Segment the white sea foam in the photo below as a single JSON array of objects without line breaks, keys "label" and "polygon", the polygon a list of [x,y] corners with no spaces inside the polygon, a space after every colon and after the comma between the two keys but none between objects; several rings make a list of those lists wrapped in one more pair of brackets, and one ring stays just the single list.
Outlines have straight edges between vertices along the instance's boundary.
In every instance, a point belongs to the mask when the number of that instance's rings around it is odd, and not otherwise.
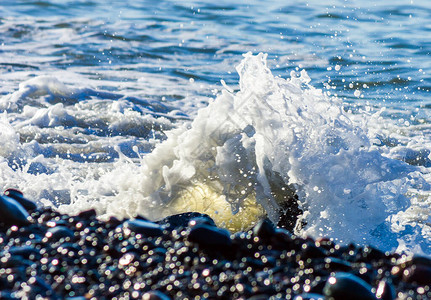
[{"label": "white sea foam", "polygon": [[277,221],[279,204],[274,199],[271,188],[271,179],[277,174],[282,177],[285,185],[293,186],[299,198],[301,207],[305,212],[301,219],[308,224],[299,234],[317,236],[328,235],[344,242],[353,241],[370,243],[380,247],[395,246],[395,241],[382,240],[382,235],[391,235],[387,218],[409,207],[409,200],[405,197],[411,177],[417,177],[414,168],[400,161],[384,157],[377,151],[371,149],[370,141],[364,131],[352,123],[337,99],[328,97],[319,90],[309,85],[310,79],[304,71],[299,74],[293,73],[287,80],[273,76],[266,65],[266,57],[261,54],[257,56],[247,55],[237,69],[240,76],[240,91],[234,95],[226,91],[206,108],[201,110],[189,128],[178,131],[144,160],[152,160],[150,180],[156,184],[149,194],[166,204],[170,202],[181,187],[203,182],[224,195],[231,204],[234,212],[241,206],[241,200],[254,193],[257,202],[262,205],[271,220]]},{"label": "white sea foam", "polygon": [[[167,133],[167,139],[159,143],[160,137],[152,138],[151,126],[173,128],[171,111],[148,102],[148,110],[138,114],[126,96],[87,88],[72,88],[51,77],[38,77],[22,84],[19,90],[3,97],[0,104],[10,112],[2,117],[0,139],[12,141],[7,148],[3,148],[0,175],[4,188],[16,187],[47,205],[54,204],[63,212],[74,213],[93,207],[103,216],[133,217],[139,214],[155,219],[177,212],[192,210],[208,213],[221,225],[233,230],[246,228],[265,215],[274,221],[278,220],[281,205],[279,194],[294,191],[304,212],[297,224],[304,222],[306,227],[297,226],[296,234],[329,237],[342,242],[370,243],[384,250],[394,249],[430,253],[429,202],[426,194],[431,177],[424,166],[413,166],[401,161],[412,147],[388,148],[376,145],[380,129],[366,127],[369,122],[378,127],[379,115],[352,115],[344,111],[340,100],[329,96],[312,86],[306,72],[292,72],[289,79],[275,77],[266,65],[266,56],[247,54],[237,68],[240,77],[238,93],[228,88],[206,107],[199,110],[192,122],[186,121]],[[88,128],[98,129],[112,134],[94,135]],[[59,136],[55,144],[48,141],[55,135]],[[113,162],[111,158],[119,154],[119,158]]]},{"label": "white sea foam", "polygon": [[[308,224],[302,229],[298,229],[297,234],[316,236],[329,236],[341,242],[351,242],[370,243],[384,249],[395,249],[403,235],[398,235],[394,224],[396,217],[412,207],[406,195],[413,182],[422,184],[422,189],[426,187],[416,168],[401,161],[385,157],[372,147],[365,131],[350,120],[337,99],[329,97],[309,84],[310,79],[304,71],[298,74],[293,72],[288,80],[273,76],[266,65],[266,56],[262,54],[255,56],[247,54],[237,69],[240,76],[240,90],[235,94],[225,91],[205,108],[200,110],[191,124],[186,124],[170,133],[167,140],[159,145],[152,153],[144,157],[132,180],[115,169],[115,176],[121,184],[116,196],[103,202],[105,212],[132,216],[138,213],[149,214],[156,218],[164,215],[197,207],[202,211],[217,217],[220,201],[230,203],[233,214],[244,208],[241,204],[256,201],[273,221],[277,221],[280,205],[274,197],[274,178],[282,178],[284,186],[293,188],[305,213],[300,220]],[[239,218],[225,213],[219,221],[229,227],[230,221],[222,218]],[[258,215],[262,211],[255,206]]]}]

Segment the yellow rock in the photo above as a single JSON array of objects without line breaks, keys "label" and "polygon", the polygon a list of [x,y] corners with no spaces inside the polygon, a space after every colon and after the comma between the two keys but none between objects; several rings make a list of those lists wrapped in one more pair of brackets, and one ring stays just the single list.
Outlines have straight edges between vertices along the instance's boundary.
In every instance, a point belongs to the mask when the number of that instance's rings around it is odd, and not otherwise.
[{"label": "yellow rock", "polygon": [[211,217],[219,227],[225,228],[233,232],[246,230],[253,226],[259,219],[265,215],[265,212],[262,206],[256,202],[254,193],[252,193],[244,199],[237,213],[233,215],[231,204],[226,201],[226,197],[214,188],[204,183],[194,183],[178,192],[170,206],[176,213],[193,212],[205,213]]}]

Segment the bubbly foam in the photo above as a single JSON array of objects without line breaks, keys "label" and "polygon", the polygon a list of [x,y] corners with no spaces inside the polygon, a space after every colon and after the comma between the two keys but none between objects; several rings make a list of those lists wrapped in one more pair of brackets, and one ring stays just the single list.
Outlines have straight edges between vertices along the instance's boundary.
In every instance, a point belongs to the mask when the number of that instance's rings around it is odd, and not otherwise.
[{"label": "bubbly foam", "polygon": [[[304,213],[298,222],[307,224],[304,228],[297,227],[297,234],[316,236],[329,236],[341,242],[353,241],[372,244],[385,249],[397,248],[399,238],[392,224],[397,214],[406,210],[411,204],[406,195],[413,180],[424,182],[417,173],[417,169],[401,161],[388,158],[373,148],[365,131],[350,120],[349,115],[343,111],[340,101],[309,85],[310,80],[305,71],[298,73],[292,72],[289,79],[274,77],[266,64],[266,56],[262,54],[255,56],[248,54],[237,68],[240,78],[240,89],[236,94],[226,90],[205,108],[200,110],[191,124],[186,124],[170,133],[167,140],[156,147],[154,151],[143,158],[140,173],[134,183],[124,183],[123,190],[118,192],[116,201],[105,203],[107,213],[118,212],[118,206],[128,216],[153,211],[152,216],[159,217],[176,212],[196,209],[216,217],[220,223],[234,230],[235,218],[245,218],[235,213],[244,209],[244,202],[257,213],[252,219],[248,213],[245,221],[261,217],[259,206],[263,207],[266,215],[276,222],[282,205],[276,198],[276,193],[282,193],[282,189],[274,192],[280,184],[273,179],[281,177],[283,189],[292,189],[299,196],[299,203]],[[230,204],[231,214],[222,214],[219,205],[224,201]],[[133,201],[124,196],[133,194]]]},{"label": "bubbly foam", "polygon": [[[3,97],[2,104],[10,116],[3,115],[1,139],[11,141],[10,146],[2,149],[1,175],[5,187],[17,187],[47,205],[56,205],[62,212],[76,213],[83,209],[95,208],[101,216],[133,217],[142,214],[153,219],[184,211],[199,211],[211,215],[219,225],[234,231],[252,226],[258,219],[267,216],[275,222],[295,193],[303,213],[298,219],[296,233],[301,235],[328,236],[340,242],[368,243],[386,250],[410,250],[429,253],[430,235],[428,216],[422,208],[428,209],[428,174],[422,165],[414,166],[395,158],[409,147],[396,150],[378,146],[378,130],[367,128],[367,120],[375,125],[379,116],[346,114],[340,100],[313,87],[306,72],[291,72],[289,79],[273,76],[267,65],[265,56],[247,53],[237,68],[240,78],[238,92],[228,87],[206,107],[198,110],[193,121],[175,125],[172,115],[164,106],[146,105],[148,110],[142,113],[133,113],[137,106],[125,96],[107,92],[103,93],[87,88],[71,88],[50,77],[38,77],[22,84],[18,91]],[[56,132],[60,134],[55,144],[47,142]],[[173,129],[162,133],[153,127]],[[17,162],[18,156],[20,152],[25,159]],[[99,128],[103,134],[90,131]],[[26,137],[33,142],[24,143]],[[26,105],[20,105],[24,98]]]}]

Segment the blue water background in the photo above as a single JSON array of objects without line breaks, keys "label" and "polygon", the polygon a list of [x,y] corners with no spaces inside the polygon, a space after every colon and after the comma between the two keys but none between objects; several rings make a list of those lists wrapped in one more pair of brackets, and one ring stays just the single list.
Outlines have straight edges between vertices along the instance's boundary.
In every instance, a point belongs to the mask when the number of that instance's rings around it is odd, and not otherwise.
[{"label": "blue water background", "polygon": [[[431,27],[429,22],[431,15],[431,3],[427,1],[379,1],[371,3],[367,1],[167,1],[87,1],[81,0],[59,1],[14,1],[2,0],[0,4],[0,24],[5,23],[5,19],[13,19],[13,27],[4,26],[0,38],[0,44],[14,47],[0,51],[1,56],[20,54],[35,58],[29,65],[15,63],[2,60],[1,69],[8,72],[30,68],[42,69],[53,68],[64,69],[81,66],[95,73],[99,70],[124,65],[127,70],[134,70],[133,64],[144,63],[135,70],[184,78],[192,78],[196,81],[215,84],[222,78],[229,84],[236,84],[238,79],[232,67],[241,60],[241,54],[249,51],[268,53],[273,72],[282,76],[295,67],[300,66],[307,70],[315,86],[322,87],[327,83],[336,88],[332,92],[343,98],[346,103],[363,105],[367,100],[372,105],[394,106],[403,109],[429,106],[430,75]],[[69,42],[61,42],[56,39],[49,40],[49,30],[69,27],[82,39]],[[354,97],[355,90],[363,91],[363,98]],[[209,94],[208,90],[195,89],[197,94]],[[44,31],[47,35],[47,40],[39,40]],[[119,83],[129,78],[118,77]],[[184,95],[172,95],[173,100]],[[419,116],[427,119],[428,115],[423,113]],[[52,58],[46,63],[44,57]]]}]

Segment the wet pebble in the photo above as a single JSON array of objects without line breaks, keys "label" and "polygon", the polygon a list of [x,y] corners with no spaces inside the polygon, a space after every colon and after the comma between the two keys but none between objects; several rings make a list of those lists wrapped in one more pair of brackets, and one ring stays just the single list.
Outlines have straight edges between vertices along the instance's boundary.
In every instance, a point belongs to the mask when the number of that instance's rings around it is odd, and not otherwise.
[{"label": "wet pebble", "polygon": [[319,294],[309,293],[305,293],[295,296],[294,300],[324,300],[325,298],[325,296]]},{"label": "wet pebble", "polygon": [[77,217],[81,219],[89,219],[94,218],[97,214],[95,209],[91,209],[89,210],[83,211],[78,214]]},{"label": "wet pebble", "polygon": [[16,225],[20,226],[30,224],[29,215],[22,205],[15,200],[7,196],[0,196],[0,222],[9,225]]},{"label": "wet pebble", "polygon": [[215,226],[215,223],[208,215],[195,212],[188,212],[190,213],[185,213],[177,214],[170,216],[167,217],[157,222],[159,224],[165,226],[168,230],[172,230],[176,228],[183,227],[183,228],[187,227],[192,220],[193,220],[198,223],[206,223],[210,225]]},{"label": "wet pebble", "polygon": [[131,220],[124,222],[123,227],[126,231],[128,229],[136,233],[145,235],[146,236],[151,236],[151,237],[164,235],[163,234],[163,227],[155,223],[144,220],[137,219]]},{"label": "wet pebble", "polygon": [[165,294],[159,291],[151,291],[146,293],[142,296],[142,300],[170,300],[171,298]]},{"label": "wet pebble", "polygon": [[396,299],[395,289],[391,283],[390,284],[387,280],[383,280],[379,282],[377,286],[376,295],[377,299],[388,300],[392,300]]},{"label": "wet pebble", "polygon": [[331,298],[335,300],[342,300],[346,299],[357,300],[375,300],[376,296],[372,292],[372,287],[364,281],[358,277],[352,274],[343,272],[338,272],[333,276],[329,277],[324,288],[324,295]]},{"label": "wet pebble", "polygon": [[188,236],[188,239],[193,242],[195,242],[203,246],[210,247],[229,247],[232,245],[232,241],[230,237],[230,233],[226,230],[204,224],[200,224],[192,227]]},{"label": "wet pebble", "polygon": [[38,207],[28,212],[14,199],[3,195],[3,205],[10,210],[17,209],[24,216],[31,214],[31,220],[18,225],[13,222],[4,222],[0,235],[0,299],[26,298],[31,299],[204,299],[361,299],[378,299],[391,300],[397,298],[430,299],[431,260],[427,257],[382,252],[369,246],[361,247],[357,245],[338,245],[326,238],[314,239],[296,237],[286,230],[277,228],[268,220],[263,220],[249,230],[232,235],[226,230],[216,227],[213,220],[206,215],[195,213],[180,214],[154,222],[140,216],[134,219],[120,220],[112,216],[106,223],[97,219],[95,210],[84,211],[76,216],[64,215],[50,208]]},{"label": "wet pebble", "polygon": [[258,237],[264,239],[270,239],[275,233],[275,227],[272,222],[268,219],[263,219],[255,225],[253,229],[253,233]]},{"label": "wet pebble", "polygon": [[57,241],[61,239],[65,239],[67,238],[71,239],[75,238],[74,232],[68,228],[64,226],[55,226],[57,227],[49,228],[46,234],[46,237],[50,239],[52,242],[52,240]]},{"label": "wet pebble", "polygon": [[26,198],[24,198],[23,193],[18,190],[14,189],[7,189],[4,193],[4,195],[9,197],[15,200],[20,204],[28,211],[32,211],[36,209],[37,207],[36,203]]},{"label": "wet pebble", "polygon": [[403,281],[410,283],[415,283],[419,285],[431,285],[431,268],[427,266],[417,264],[419,265],[413,265],[410,267],[406,268],[403,272]]}]

